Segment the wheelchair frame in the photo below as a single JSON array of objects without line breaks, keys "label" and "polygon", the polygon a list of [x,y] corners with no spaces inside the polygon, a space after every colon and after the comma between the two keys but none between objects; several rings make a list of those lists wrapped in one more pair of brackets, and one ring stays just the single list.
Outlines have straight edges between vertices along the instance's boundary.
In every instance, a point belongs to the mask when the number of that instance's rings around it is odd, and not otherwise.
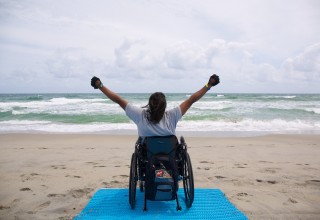
[{"label": "wheelchair frame", "polygon": [[[142,142],[142,138],[139,137],[135,145],[135,149],[132,155],[131,160],[130,172],[129,183],[129,203],[132,209],[136,208],[135,207],[136,201],[136,195],[137,183],[139,180],[139,187],[141,192],[145,191],[144,192],[144,206],[143,210],[146,211],[147,209],[147,199],[145,187],[146,173],[146,166],[148,162],[147,158],[146,145]],[[177,179],[180,180],[182,179],[183,183],[185,197],[186,207],[189,208],[191,207],[194,199],[194,183],[192,167],[190,157],[187,151],[187,145],[185,142],[184,137],[181,137],[176,150],[176,156],[175,160],[178,167],[178,175]],[[178,200],[177,191],[176,193],[175,198],[176,196],[177,205],[176,209],[181,211],[181,207]],[[179,184],[177,180],[177,190]]]}]

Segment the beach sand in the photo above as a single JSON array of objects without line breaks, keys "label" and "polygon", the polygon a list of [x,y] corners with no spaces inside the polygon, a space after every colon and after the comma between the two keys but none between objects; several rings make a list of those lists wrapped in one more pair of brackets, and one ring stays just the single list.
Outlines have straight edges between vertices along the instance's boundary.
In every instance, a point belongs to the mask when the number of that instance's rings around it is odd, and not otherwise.
[{"label": "beach sand", "polygon": [[[102,187],[113,188],[128,188],[129,169],[130,159],[137,136],[116,135],[112,136],[96,134],[0,134],[0,219],[6,220],[33,219],[71,219],[84,208],[95,191]],[[192,162],[196,188],[220,188],[231,202],[251,219],[320,219],[320,135],[274,135],[269,136],[235,138],[199,137],[185,137]]]}]

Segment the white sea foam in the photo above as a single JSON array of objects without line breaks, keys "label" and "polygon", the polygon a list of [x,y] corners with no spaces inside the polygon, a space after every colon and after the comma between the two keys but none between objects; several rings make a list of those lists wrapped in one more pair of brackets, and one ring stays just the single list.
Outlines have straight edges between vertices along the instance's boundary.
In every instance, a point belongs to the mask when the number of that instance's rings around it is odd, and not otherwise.
[{"label": "white sea foam", "polygon": [[320,108],[304,108],[303,110],[314,113],[319,114],[320,114]]},{"label": "white sea foam", "polygon": [[[178,123],[177,130],[178,132],[182,131],[203,132],[272,132],[283,133],[299,131],[307,133],[311,131],[320,133],[320,123],[312,123],[300,120],[288,121],[280,119],[276,119],[269,121],[247,119],[239,122],[235,121],[182,121]],[[103,123],[81,124],[71,124],[53,123],[49,121],[12,120],[10,121],[0,122],[0,133],[15,132],[20,132],[37,131],[42,132],[65,133],[90,132],[118,131],[127,130],[135,131],[137,126],[132,123]]]},{"label": "white sea foam", "polygon": [[233,102],[227,101],[208,101],[204,102],[202,101],[198,101],[191,107],[193,108],[203,110],[221,110],[229,108],[234,106],[235,105],[231,103]]},{"label": "white sea foam", "polygon": [[46,101],[42,101],[20,102],[10,102],[0,103],[0,112],[4,112],[11,111],[13,115],[19,115],[33,113],[61,114],[74,115],[94,113],[107,114],[109,113],[122,112],[118,105],[114,103],[109,101],[105,101],[104,99],[95,99],[91,100],[85,99],[72,99],[60,98],[56,98]]},{"label": "white sea foam", "polygon": [[294,95],[271,95],[269,96],[262,96],[262,98],[271,99],[293,99],[297,97]]},{"label": "white sea foam", "polygon": [[[178,130],[187,131],[207,131],[211,132],[215,131],[226,132],[231,131],[238,132],[266,132],[271,131],[278,132],[299,131],[304,132],[320,130],[320,95],[314,95],[309,96],[303,95],[266,95],[244,94],[222,95],[208,94],[200,100],[192,105],[187,114],[178,124]],[[12,100],[5,96],[0,97],[0,132],[23,131],[64,132],[88,132],[119,131],[123,129],[135,131],[136,127],[131,123],[122,123],[128,121],[123,110],[116,104],[106,98],[90,94],[56,95],[48,95],[44,94],[40,99],[30,99],[25,96],[12,96]],[[128,101],[139,107],[146,106],[149,94],[125,94]],[[186,94],[168,94],[167,109],[179,106],[186,98]],[[45,118],[46,121],[41,121]]]},{"label": "white sea foam", "polygon": [[265,121],[261,120],[246,119],[241,121],[221,121],[223,120],[215,121],[181,121],[178,125],[178,130],[183,131],[243,131],[248,131],[246,132],[257,131],[261,132],[268,131],[275,131],[279,132],[294,131],[309,131],[314,130],[320,131],[320,123],[312,123],[300,120],[286,121],[281,119],[277,119]]},{"label": "white sea foam", "polygon": [[64,133],[72,133],[95,132],[111,131],[120,130],[130,130],[134,131],[136,129],[136,125],[132,123],[104,123],[82,124],[63,124],[53,123],[46,121],[35,121],[25,120],[21,121],[11,120],[12,121],[0,122],[0,133],[17,132],[21,132],[36,131],[41,132]]}]

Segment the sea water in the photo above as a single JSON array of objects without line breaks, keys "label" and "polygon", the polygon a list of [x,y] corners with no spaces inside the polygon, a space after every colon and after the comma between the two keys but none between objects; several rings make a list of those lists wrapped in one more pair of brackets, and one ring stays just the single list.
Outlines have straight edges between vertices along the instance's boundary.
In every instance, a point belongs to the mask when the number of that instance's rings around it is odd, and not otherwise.
[{"label": "sea water", "polygon": [[[208,93],[193,105],[177,125],[177,132],[193,134],[220,135],[238,135],[267,134],[271,133],[280,134],[320,134],[320,94],[220,94]],[[121,133],[136,134],[136,127],[119,106],[100,93],[92,94],[0,94],[0,133],[26,132],[75,133],[105,133],[114,134]],[[142,107],[146,106],[150,94],[146,93],[138,94],[119,94],[125,99],[137,106]],[[178,106],[192,94],[180,94],[170,93],[166,95],[168,109]]]}]

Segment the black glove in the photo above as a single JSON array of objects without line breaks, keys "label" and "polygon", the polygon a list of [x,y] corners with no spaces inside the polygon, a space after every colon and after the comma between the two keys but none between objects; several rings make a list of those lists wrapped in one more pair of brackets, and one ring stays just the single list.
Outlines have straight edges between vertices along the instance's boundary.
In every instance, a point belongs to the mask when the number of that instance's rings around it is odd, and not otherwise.
[{"label": "black glove", "polygon": [[100,83],[101,86],[102,82],[101,81],[98,77],[94,76],[91,80],[91,85],[94,89],[98,89],[100,87],[96,86],[96,83],[99,79]]},{"label": "black glove", "polygon": [[214,86],[220,83],[219,76],[215,74],[213,74],[210,78],[208,84],[212,86]]}]

